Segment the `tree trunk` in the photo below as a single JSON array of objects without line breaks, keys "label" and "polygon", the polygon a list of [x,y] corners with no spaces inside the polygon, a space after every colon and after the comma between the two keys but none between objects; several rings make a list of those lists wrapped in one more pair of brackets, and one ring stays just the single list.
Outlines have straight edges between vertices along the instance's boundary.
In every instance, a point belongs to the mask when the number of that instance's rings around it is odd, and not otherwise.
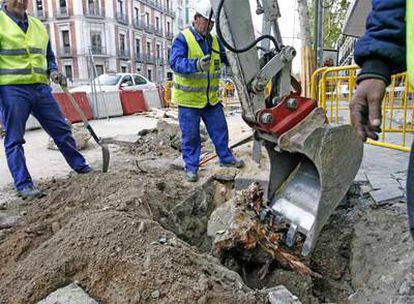
[{"label": "tree trunk", "polygon": [[311,82],[312,74],[315,69],[315,62],[314,53],[312,48],[313,46],[311,34],[311,26],[308,5],[308,0],[298,0],[298,11],[300,22],[300,35],[302,43],[301,58],[301,77],[302,91],[304,96],[309,97],[311,90]]}]

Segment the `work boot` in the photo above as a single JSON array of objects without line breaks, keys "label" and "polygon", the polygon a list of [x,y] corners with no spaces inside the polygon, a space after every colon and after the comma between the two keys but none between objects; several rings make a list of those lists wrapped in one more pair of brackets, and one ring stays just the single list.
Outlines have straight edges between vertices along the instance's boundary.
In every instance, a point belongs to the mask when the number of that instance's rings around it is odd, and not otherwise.
[{"label": "work boot", "polygon": [[20,190],[16,190],[18,191],[18,195],[24,199],[29,199],[40,198],[46,195],[45,194],[45,193],[38,188],[32,185],[31,186],[27,186]]},{"label": "work boot", "polygon": [[235,160],[235,162],[229,163],[220,163],[220,166],[223,167],[237,168],[239,169],[244,167],[245,165],[244,161],[242,160]]},{"label": "work boot", "polygon": [[197,172],[195,172],[187,171],[185,174],[186,178],[188,182],[195,182],[199,179],[198,178]]},{"label": "work boot", "polygon": [[88,166],[87,167],[79,171],[76,172],[79,174],[84,174],[93,173],[94,171],[94,169],[92,167]]}]

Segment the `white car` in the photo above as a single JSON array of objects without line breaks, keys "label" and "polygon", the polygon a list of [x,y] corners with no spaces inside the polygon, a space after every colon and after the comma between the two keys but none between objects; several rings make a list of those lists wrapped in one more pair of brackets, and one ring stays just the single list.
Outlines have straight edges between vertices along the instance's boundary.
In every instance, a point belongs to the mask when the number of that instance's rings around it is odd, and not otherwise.
[{"label": "white car", "polygon": [[[94,80],[97,92],[113,92],[121,90],[139,90],[152,89],[157,88],[155,84],[139,74],[121,73],[115,73],[111,74],[103,74]],[[91,93],[91,85],[84,85],[82,86],[76,87],[70,90],[71,93],[80,92]]]}]

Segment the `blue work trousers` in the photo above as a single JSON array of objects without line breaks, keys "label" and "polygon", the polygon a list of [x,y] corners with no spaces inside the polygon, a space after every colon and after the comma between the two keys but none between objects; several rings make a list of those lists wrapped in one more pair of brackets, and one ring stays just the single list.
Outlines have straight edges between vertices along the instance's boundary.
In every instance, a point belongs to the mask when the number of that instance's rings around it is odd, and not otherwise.
[{"label": "blue work trousers", "polygon": [[219,157],[220,163],[234,163],[235,159],[231,151],[228,146],[229,139],[228,128],[224,113],[222,104],[220,103],[214,106],[208,105],[202,109],[179,107],[179,123],[182,134],[182,149],[183,159],[185,163],[185,171],[190,172],[197,172],[199,168],[200,155],[201,149],[200,124],[200,120],[202,119],[207,129],[209,135],[215,147],[216,153]]},{"label": "blue work trousers", "polygon": [[412,233],[414,233],[414,143],[413,143],[410,156],[410,160],[409,164],[407,182],[407,198],[408,208],[409,222],[410,228]]},{"label": "blue work trousers", "polygon": [[[32,179],[28,171],[26,164],[23,146],[25,142],[24,137],[26,123],[30,113],[37,119],[43,128],[53,139],[59,149],[72,169],[78,172],[82,172],[89,167],[84,158],[77,150],[75,141],[72,135],[71,130],[58,104],[53,97],[51,86],[38,84],[35,85],[0,86],[0,107],[2,119],[6,135],[4,142],[5,151],[9,168],[14,181],[15,187],[19,190],[29,186],[33,185]],[[39,162],[44,162],[43,155],[38,155]]]}]

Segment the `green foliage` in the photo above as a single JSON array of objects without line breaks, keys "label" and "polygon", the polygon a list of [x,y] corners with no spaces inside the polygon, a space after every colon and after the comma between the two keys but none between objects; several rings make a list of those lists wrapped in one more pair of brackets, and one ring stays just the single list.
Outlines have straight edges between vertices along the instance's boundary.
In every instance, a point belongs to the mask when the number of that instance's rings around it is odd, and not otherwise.
[{"label": "green foliage", "polygon": [[[324,16],[323,27],[324,25],[324,48],[335,48],[336,44],[339,39],[341,35],[342,29],[344,25],[346,14],[350,4],[350,0],[323,0]],[[315,37],[314,29],[315,29],[315,0],[308,0],[308,2],[310,13],[312,33],[311,33],[313,41],[315,41],[314,37]]]}]

